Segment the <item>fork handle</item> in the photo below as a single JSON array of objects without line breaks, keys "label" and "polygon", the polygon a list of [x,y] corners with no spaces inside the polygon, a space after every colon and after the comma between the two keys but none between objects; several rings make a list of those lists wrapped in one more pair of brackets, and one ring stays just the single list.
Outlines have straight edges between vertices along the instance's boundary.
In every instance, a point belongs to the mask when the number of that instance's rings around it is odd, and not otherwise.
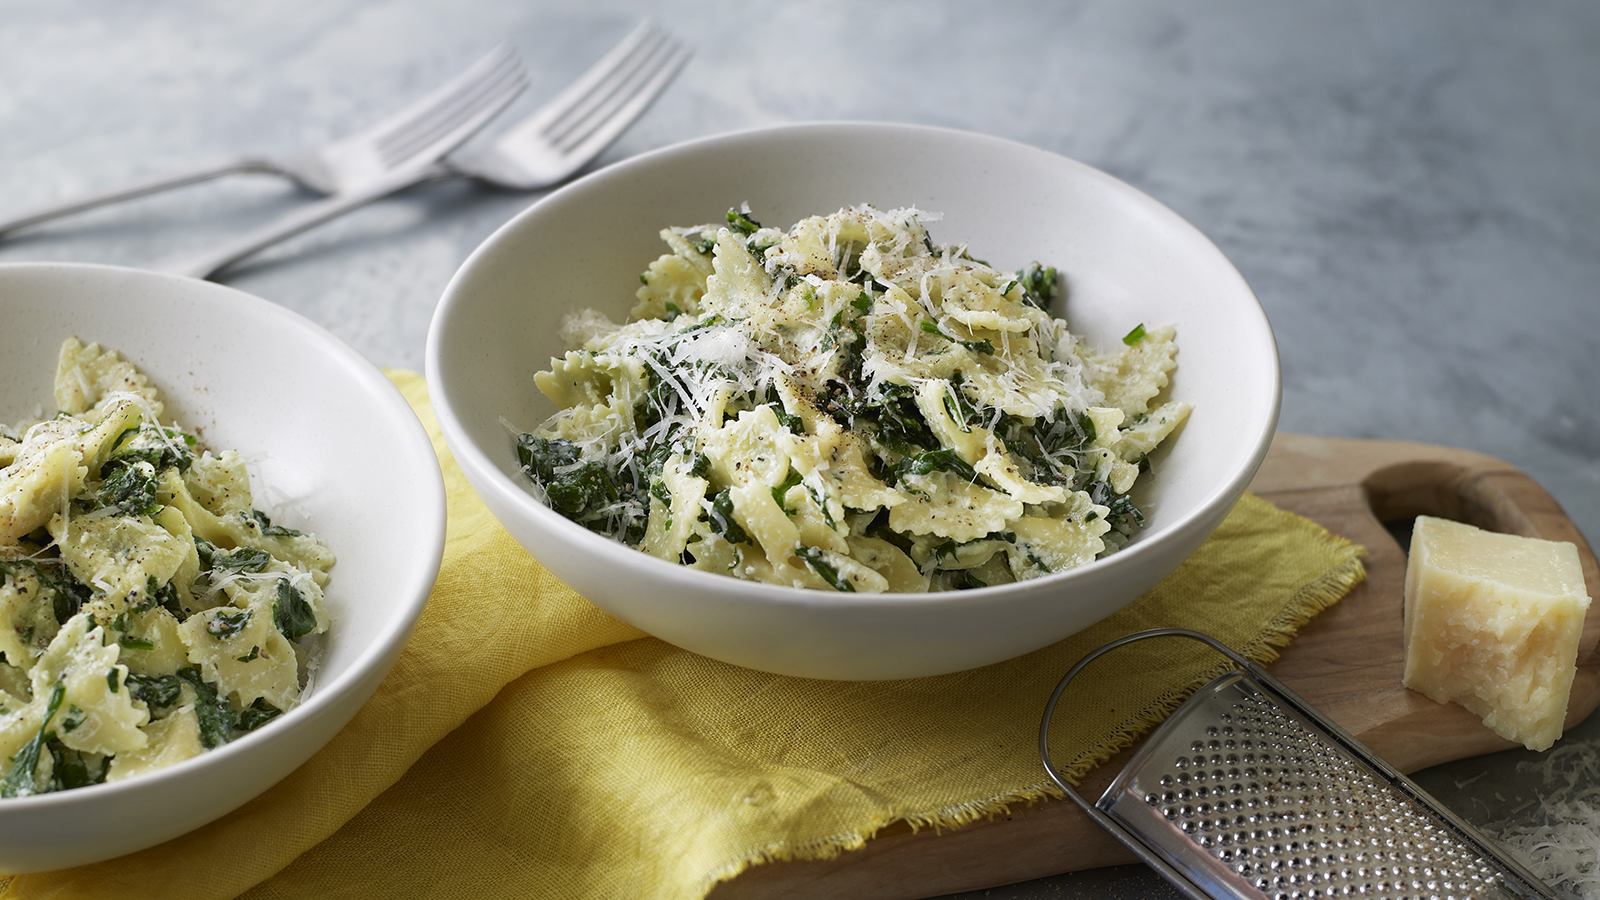
[{"label": "fork handle", "polygon": [[49,204],[0,221],[0,236],[42,222],[98,207],[231,174],[250,173],[283,173],[266,160],[251,158],[240,158],[217,163],[207,164],[194,169],[131,183],[112,189],[82,196],[66,202]]},{"label": "fork handle", "polygon": [[286,215],[263,227],[196,257],[159,267],[160,271],[203,279],[207,279],[228,267],[274,244],[312,228],[335,217],[416,184],[449,173],[435,162],[425,167],[405,169],[366,187],[327,197]]}]

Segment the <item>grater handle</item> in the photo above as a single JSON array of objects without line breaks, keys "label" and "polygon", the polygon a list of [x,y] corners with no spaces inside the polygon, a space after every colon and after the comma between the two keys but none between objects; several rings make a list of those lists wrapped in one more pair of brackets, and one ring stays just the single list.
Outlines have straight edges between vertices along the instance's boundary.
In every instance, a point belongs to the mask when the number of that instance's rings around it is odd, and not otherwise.
[{"label": "grater handle", "polygon": [[1090,663],[1105,653],[1123,646],[1150,638],[1169,636],[1187,637],[1207,644],[1237,662],[1248,666],[1252,664],[1224,644],[1203,633],[1181,628],[1159,628],[1133,633],[1105,644],[1079,660],[1058,683],[1046,705],[1039,731],[1039,751],[1044,767],[1051,778],[1083,811],[1145,863],[1191,900],[1214,900],[1215,895],[1152,852],[1146,844],[1079,794],[1053,765],[1049,749],[1049,728],[1058,701],[1074,678]]},{"label": "grater handle", "polygon": [[[1193,630],[1178,628],[1158,628],[1132,633],[1107,643],[1081,658],[1060,680],[1046,704],[1039,731],[1039,752],[1045,768],[1052,779],[1081,805],[1089,806],[1070,786],[1052,764],[1049,748],[1049,727],[1059,700],[1075,677],[1091,662],[1108,652],[1133,643],[1153,638],[1171,636],[1187,637],[1207,644],[1239,664],[1253,670],[1253,674],[1266,675],[1257,666],[1211,636]],[[1282,689],[1299,704],[1304,706],[1304,701]],[[1281,683],[1275,683],[1273,687],[1281,687]],[[1267,676],[1273,683],[1277,680]]]}]

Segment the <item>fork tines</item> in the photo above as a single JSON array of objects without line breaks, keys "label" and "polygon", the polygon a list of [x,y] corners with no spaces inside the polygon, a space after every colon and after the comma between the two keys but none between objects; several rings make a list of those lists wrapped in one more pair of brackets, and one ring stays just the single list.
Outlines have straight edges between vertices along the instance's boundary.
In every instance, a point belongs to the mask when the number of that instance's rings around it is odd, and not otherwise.
[{"label": "fork tines", "polygon": [[[646,20],[572,84],[553,99],[549,106],[553,114],[540,123],[539,131],[551,145],[563,152],[570,152],[586,141],[609,142],[647,106],[672,79],[691,54],[670,32]],[[638,106],[639,110],[619,115],[620,111],[629,106]]]},{"label": "fork tines", "polygon": [[417,155],[426,147],[454,131],[467,119],[478,113],[484,98],[500,95],[504,92],[520,90],[527,82],[518,54],[502,43],[468,69],[424,98],[424,106],[406,112],[388,123],[375,145],[384,165],[396,166]]}]

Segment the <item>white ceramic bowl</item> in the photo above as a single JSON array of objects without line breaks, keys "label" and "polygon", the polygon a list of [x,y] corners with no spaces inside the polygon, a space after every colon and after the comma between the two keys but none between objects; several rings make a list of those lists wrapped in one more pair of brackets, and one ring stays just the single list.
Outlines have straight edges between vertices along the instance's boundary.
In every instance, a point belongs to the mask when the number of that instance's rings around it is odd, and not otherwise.
[{"label": "white ceramic bowl", "polygon": [[[1067,637],[1119,609],[1168,574],[1212,532],[1241,494],[1266,452],[1277,420],[1280,388],[1276,348],[1265,314],[1238,272],[1206,237],[1156,201],[1099,171],[1045,151],[991,137],[923,127],[862,123],[821,123],[759,129],[689,142],[612,165],[544,198],[500,229],[472,255],[449,284],[430,329],[425,361],[435,410],[455,458],[493,513],[532,555],[593,603],[657,637],[717,659],[782,674],[835,679],[887,679],[957,671],[1011,658]],[[666,248],[656,235],[662,227],[720,221],[728,208],[746,202],[761,223],[786,228],[798,219],[862,202],[885,208],[912,206],[944,216],[929,227],[936,243],[968,243],[974,255],[1009,270],[1036,260],[1060,268],[1069,294],[1064,312],[1073,330],[1110,347],[1138,323],[1175,325],[1181,351],[1170,395],[1193,404],[1194,413],[1143,481],[1147,526],[1129,547],[1080,569],[1021,583],[951,593],[863,595],[755,584],[675,566],[595,535],[537,502],[527,491],[504,420],[529,431],[555,410],[534,386],[533,374],[562,352],[559,328],[566,313],[592,306],[621,321],[629,311],[640,271]]]},{"label": "white ceramic bowl", "polygon": [[248,801],[303,763],[349,721],[391,668],[412,631],[434,583],[442,553],[445,519],[442,478],[428,437],[396,388],[366,360],[335,337],[295,313],[233,289],[197,280],[122,268],[69,264],[0,264],[0,420],[13,424],[54,408],[52,386],[59,343],[70,334],[117,349],[149,375],[164,397],[168,414],[218,449],[232,448],[256,459],[256,503],[282,524],[316,533],[337,555],[325,598],[331,618],[312,692],[304,702],[270,724],[214,751],[147,776],[56,793],[0,800],[0,873],[35,871],[84,864],[143,849],[202,826]]}]

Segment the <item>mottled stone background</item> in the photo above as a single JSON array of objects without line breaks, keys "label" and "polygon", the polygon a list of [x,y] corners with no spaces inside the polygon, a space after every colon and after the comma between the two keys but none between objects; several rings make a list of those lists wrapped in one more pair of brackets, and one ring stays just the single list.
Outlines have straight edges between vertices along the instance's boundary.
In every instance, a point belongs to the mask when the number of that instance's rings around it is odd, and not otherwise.
[{"label": "mottled stone background", "polygon": [[[845,2],[550,0],[544,2],[307,0],[260,3],[5,0],[0,3],[0,215],[76,193],[245,151],[291,153],[371,121],[450,75],[497,41],[509,41],[528,61],[532,85],[506,120],[533,109],[648,13],[682,33],[698,52],[672,89],[600,162],[689,138],[769,123],[822,119],[894,120],[968,129],[1031,143],[1108,170],[1170,206],[1218,242],[1256,290],[1278,335],[1284,377],[1283,430],[1318,434],[1409,439],[1476,449],[1518,465],[1551,490],[1591,539],[1600,536],[1600,352],[1600,3],[1570,2],[1140,2]],[[380,365],[419,368],[432,308],[455,268],[496,227],[536,198],[453,181],[418,188],[277,247],[223,279],[320,322]],[[75,217],[0,241],[0,262],[45,259],[149,265],[184,256],[307,201],[308,195],[269,177],[251,175]],[[1498,774],[1460,788],[1473,772],[1454,767],[1431,783],[1471,815],[1501,815],[1517,755],[1456,764]],[[1162,888],[1136,869],[1044,881],[989,894],[1021,898],[1077,896],[1114,888],[1144,895]],[[1574,740],[1600,740],[1594,720]]]}]

